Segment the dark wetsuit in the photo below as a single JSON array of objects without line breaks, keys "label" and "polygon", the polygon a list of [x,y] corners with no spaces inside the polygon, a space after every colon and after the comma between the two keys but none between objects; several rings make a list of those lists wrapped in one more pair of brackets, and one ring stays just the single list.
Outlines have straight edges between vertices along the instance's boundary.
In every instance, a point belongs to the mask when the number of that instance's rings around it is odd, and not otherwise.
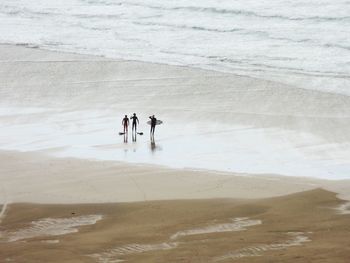
[{"label": "dark wetsuit", "polygon": [[122,121],[122,124],[124,128],[124,133],[126,133],[128,131],[129,119],[126,117],[124,117]]},{"label": "dark wetsuit", "polygon": [[132,129],[134,132],[134,128],[136,132],[137,128],[137,124],[139,124],[139,121],[136,115],[133,116],[129,118],[132,120]]},{"label": "dark wetsuit", "polygon": [[157,119],[154,117],[150,116],[149,118],[151,119],[151,130],[150,131],[151,135],[154,135],[155,127],[157,123]]}]

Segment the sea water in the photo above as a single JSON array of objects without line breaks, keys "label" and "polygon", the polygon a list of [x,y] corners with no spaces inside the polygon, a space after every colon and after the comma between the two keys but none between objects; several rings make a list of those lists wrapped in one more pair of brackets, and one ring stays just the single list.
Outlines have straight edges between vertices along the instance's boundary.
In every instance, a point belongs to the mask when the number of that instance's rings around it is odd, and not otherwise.
[{"label": "sea water", "polygon": [[[229,1],[212,1],[206,0],[194,1],[146,0],[142,1],[92,0],[0,0],[0,42],[59,51],[96,55],[112,58],[153,62],[201,68],[278,81],[297,87],[350,96],[350,2],[338,0],[332,1],[297,0],[251,1],[247,0]],[[276,127],[268,129],[241,125],[207,125],[195,128],[187,126],[181,130],[181,124],[167,120],[157,131],[156,143],[150,143],[148,135],[139,136],[136,142],[123,143],[123,137],[118,137],[115,123],[120,123],[114,110],[103,111],[94,109],[69,112],[64,109],[52,109],[32,107],[10,108],[0,102],[0,115],[5,121],[1,122],[0,148],[10,150],[54,152],[56,156],[66,156],[164,165],[179,168],[183,167],[247,173],[269,173],[335,179],[350,178],[350,150],[349,141],[339,144],[328,142],[308,132],[285,130]],[[149,127],[140,125],[146,134]],[[348,119],[346,114],[335,118]],[[149,116],[142,116],[144,121]]]},{"label": "sea water", "polygon": [[350,2],[346,0],[278,0],[268,1],[246,0],[181,0],[177,1],[167,0],[130,0],[126,1],[114,0],[2,0],[0,4],[0,42],[30,45],[53,50],[99,55],[115,58],[172,64],[211,69],[274,80],[300,87],[350,95]]}]

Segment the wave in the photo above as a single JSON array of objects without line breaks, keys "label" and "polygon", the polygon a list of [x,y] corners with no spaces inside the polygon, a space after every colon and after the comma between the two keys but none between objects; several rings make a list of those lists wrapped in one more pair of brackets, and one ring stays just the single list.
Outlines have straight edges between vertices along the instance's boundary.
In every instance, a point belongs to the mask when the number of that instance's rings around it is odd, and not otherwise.
[{"label": "wave", "polygon": [[199,26],[181,25],[177,25],[165,23],[144,22],[138,22],[134,21],[133,24],[137,25],[148,26],[152,26],[169,27],[173,28],[186,29],[202,31],[215,32],[223,33],[236,32],[242,30],[241,28],[225,29],[211,28]]},{"label": "wave", "polygon": [[[261,63],[257,63],[253,60],[244,60],[240,58],[235,59],[223,56],[204,55],[192,53],[188,53],[171,51],[162,51],[162,53],[173,54],[184,56],[189,56],[198,57],[210,60],[219,64],[222,63],[226,63],[229,65],[235,65],[239,67],[243,70],[250,72],[266,72],[287,73],[291,73],[301,75],[317,77],[328,77],[337,78],[350,79],[350,75],[345,72],[327,71],[319,71],[315,70],[313,71],[302,68],[282,66],[277,66]],[[266,61],[277,60],[291,61],[297,58],[293,58],[283,57],[285,58],[277,57],[272,57],[266,56]],[[234,66],[229,68],[234,69]]]},{"label": "wave", "polygon": [[171,11],[185,11],[196,12],[220,14],[230,14],[237,15],[254,17],[263,18],[276,19],[296,21],[306,21],[310,20],[320,22],[325,21],[323,22],[336,21],[350,21],[350,16],[335,17],[317,16],[303,17],[291,16],[287,16],[276,14],[270,15],[264,14],[260,14],[252,11],[235,9],[224,9],[212,7],[204,7],[188,6],[168,7],[156,5],[149,5],[141,3],[118,2],[118,5],[137,6],[153,9]]},{"label": "wave", "polygon": [[230,9],[211,7],[185,6],[176,6],[172,7],[157,5],[152,5],[143,3],[135,2],[134,3],[123,1],[116,2],[114,1],[86,0],[81,0],[89,4],[94,4],[110,6],[123,6],[121,5],[130,6],[134,6],[143,7],[151,9],[161,10],[168,11],[184,11],[197,12],[217,14],[229,14],[246,16],[263,18],[276,19],[296,21],[308,21],[308,20],[320,22],[337,21],[350,21],[350,16],[342,16],[338,17],[326,16],[287,16],[276,14],[270,14],[272,15],[265,14],[261,14],[256,12],[245,10],[234,9]]},{"label": "wave", "polygon": [[239,32],[243,34],[250,35],[257,35],[260,37],[264,37],[269,39],[276,40],[284,41],[298,44],[307,43],[313,44],[316,46],[322,46],[326,48],[335,48],[347,50],[350,50],[349,46],[342,45],[329,43],[319,43],[312,39],[308,38],[299,39],[295,39],[283,37],[276,37],[272,36],[267,32],[263,31],[249,30],[242,28],[222,29],[216,28],[212,28],[201,26],[193,26],[181,24],[179,25],[166,23],[144,22],[139,22],[135,21],[132,23],[136,25],[149,26],[156,26],[183,29],[212,32],[224,33],[228,33]]}]

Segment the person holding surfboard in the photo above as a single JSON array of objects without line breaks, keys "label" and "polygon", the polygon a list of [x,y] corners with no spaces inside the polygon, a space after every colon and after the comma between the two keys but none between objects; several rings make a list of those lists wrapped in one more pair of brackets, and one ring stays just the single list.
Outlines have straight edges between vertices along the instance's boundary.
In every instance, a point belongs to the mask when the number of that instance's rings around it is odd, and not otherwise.
[{"label": "person holding surfboard", "polygon": [[150,123],[151,121],[150,126],[151,124],[150,135],[153,136],[154,136],[155,127],[157,123],[157,118],[156,120],[155,115],[153,115],[149,117],[151,119]]},{"label": "person holding surfboard", "polygon": [[129,120],[132,120],[132,130],[133,134],[135,129],[135,135],[137,131],[137,125],[139,124],[139,120],[137,116],[136,117],[136,113],[133,113],[133,116],[129,118],[131,119]]},{"label": "person holding surfboard", "polygon": [[128,133],[129,119],[126,114],[122,121],[122,124],[124,128],[124,134]]}]

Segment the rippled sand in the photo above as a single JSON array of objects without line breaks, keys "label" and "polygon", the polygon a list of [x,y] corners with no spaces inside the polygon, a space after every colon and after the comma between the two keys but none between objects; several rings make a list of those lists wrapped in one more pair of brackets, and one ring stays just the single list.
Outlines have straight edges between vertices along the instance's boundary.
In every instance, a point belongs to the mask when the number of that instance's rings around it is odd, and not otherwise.
[{"label": "rippled sand", "polygon": [[0,262],[6,262],[168,262],[308,262],[346,262],[350,255],[350,245],[348,224],[350,216],[337,213],[334,209],[344,203],[335,197],[333,193],[322,190],[314,190],[287,196],[258,200],[215,199],[207,200],[155,201],[113,204],[53,205],[27,204],[12,204],[7,207],[0,230]]}]

